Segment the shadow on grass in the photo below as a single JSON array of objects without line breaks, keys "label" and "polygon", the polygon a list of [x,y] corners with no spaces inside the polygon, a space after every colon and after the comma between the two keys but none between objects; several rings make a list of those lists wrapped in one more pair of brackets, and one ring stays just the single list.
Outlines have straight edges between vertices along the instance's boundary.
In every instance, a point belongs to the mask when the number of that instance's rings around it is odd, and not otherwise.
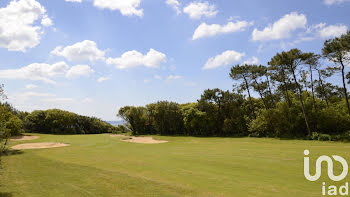
[{"label": "shadow on grass", "polygon": [[20,150],[6,149],[1,153],[0,157],[1,156],[7,156],[16,155],[23,154],[23,151]]},{"label": "shadow on grass", "polygon": [[0,197],[11,197],[14,195],[12,193],[6,192],[0,192]]}]

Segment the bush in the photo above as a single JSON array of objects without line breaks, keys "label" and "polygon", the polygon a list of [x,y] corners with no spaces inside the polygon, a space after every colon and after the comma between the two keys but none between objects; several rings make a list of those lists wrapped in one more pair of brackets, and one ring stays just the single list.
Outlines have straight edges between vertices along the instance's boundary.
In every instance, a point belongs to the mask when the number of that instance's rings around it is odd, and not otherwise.
[{"label": "bush", "polygon": [[331,141],[331,136],[327,134],[320,134],[318,138],[319,141]]},{"label": "bush", "polygon": [[55,109],[54,109],[44,111],[40,110],[34,111],[30,114],[25,117],[24,123],[25,131],[28,132],[42,133],[51,134],[89,134],[110,133],[116,130],[117,128],[97,118],[77,115],[77,114],[71,112]]},{"label": "bush", "polygon": [[312,134],[311,139],[314,140],[318,140],[318,139],[320,135],[318,132],[312,132]]}]

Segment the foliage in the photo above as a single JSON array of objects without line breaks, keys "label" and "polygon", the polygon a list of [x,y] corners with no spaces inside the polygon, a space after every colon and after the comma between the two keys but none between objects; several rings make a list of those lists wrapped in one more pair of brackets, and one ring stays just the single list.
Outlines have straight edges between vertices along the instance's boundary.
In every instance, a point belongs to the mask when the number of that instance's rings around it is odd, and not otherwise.
[{"label": "foliage", "polygon": [[24,127],[26,132],[30,132],[52,134],[88,134],[109,133],[117,131],[115,127],[97,118],[91,117],[81,116],[74,113],[57,109],[51,109],[49,110],[38,110],[34,111],[26,116],[24,120]]},{"label": "foliage", "polygon": [[[339,139],[350,127],[350,109],[345,81],[345,77],[350,81],[350,73],[345,76],[345,66],[350,60],[349,54],[350,50],[350,31],[345,35],[326,41],[322,50],[322,56],[317,54],[304,52],[298,49],[293,49],[278,53],[268,62],[268,66],[260,65],[239,64],[232,67],[228,76],[235,82],[233,91],[227,91],[216,88],[205,90],[198,101],[194,103],[181,104],[165,101],[150,104],[143,107],[137,107],[127,106],[120,109],[118,114],[128,123],[134,134],[186,135],[199,136],[239,136],[268,137],[316,139],[315,132],[334,136],[339,135]],[[341,70],[343,87],[330,83],[329,78]],[[335,65],[322,65],[321,58],[326,58]],[[253,98],[254,92],[259,98]]]},{"label": "foliage", "polygon": [[320,134],[318,138],[319,141],[331,141],[331,136],[327,134]]}]

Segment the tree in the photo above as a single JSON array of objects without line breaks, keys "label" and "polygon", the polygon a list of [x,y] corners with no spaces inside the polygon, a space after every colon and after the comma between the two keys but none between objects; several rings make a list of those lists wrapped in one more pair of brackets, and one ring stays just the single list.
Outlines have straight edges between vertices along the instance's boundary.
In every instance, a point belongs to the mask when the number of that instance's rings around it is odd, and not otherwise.
[{"label": "tree", "polygon": [[286,67],[291,74],[298,91],[299,100],[301,105],[302,111],[309,136],[311,136],[311,130],[309,124],[308,118],[306,112],[302,94],[303,92],[301,86],[298,82],[298,80],[296,76],[296,71],[299,66],[305,63],[305,61],[309,59],[311,56],[311,54],[303,53],[300,50],[296,49],[291,49],[291,50],[287,52],[277,53],[271,60],[269,64],[273,66],[286,66]]},{"label": "tree", "polygon": [[256,92],[257,91],[259,93],[261,100],[262,100],[266,110],[267,109],[270,108],[269,107],[264,95],[267,88],[268,88],[268,83],[270,82],[258,82],[259,79],[266,75],[266,71],[267,71],[266,67],[261,65],[257,66],[258,65],[250,65],[250,70],[252,81],[253,81],[252,86]]},{"label": "tree", "polygon": [[144,134],[146,129],[145,128],[147,117],[147,109],[144,107],[137,107],[131,106],[127,106],[119,109],[118,116],[122,117],[122,118],[130,124],[130,131],[131,129],[134,135]]},{"label": "tree", "polygon": [[314,80],[313,76],[313,72],[318,69],[319,65],[319,61],[320,57],[321,56],[311,53],[310,52],[309,57],[306,61],[305,64],[308,65],[309,69],[310,81],[310,85],[312,93],[313,102],[313,106],[316,107],[315,95]]},{"label": "tree", "polygon": [[289,107],[291,107],[292,104],[291,101],[289,94],[289,90],[292,89],[292,86],[289,75],[290,75],[289,70],[286,65],[282,64],[277,64],[271,61],[267,63],[269,65],[268,69],[270,72],[271,79],[279,83],[278,90],[283,92],[283,96],[284,98],[287,102]]},{"label": "tree", "polygon": [[250,91],[251,77],[250,72],[251,66],[246,64],[244,65],[237,65],[232,67],[230,73],[230,77],[234,80],[243,80],[243,82],[242,87],[247,91],[250,103],[251,112],[255,118],[255,111],[253,103],[252,98]]},{"label": "tree", "polygon": [[348,31],[347,34],[328,40],[325,41],[322,51],[323,56],[329,60],[335,63],[335,67],[334,68],[341,71],[342,77],[342,81],[344,94],[349,115],[350,115],[350,105],[349,103],[347,90],[345,80],[345,64],[350,62],[349,56],[350,48],[350,31]]},{"label": "tree", "polygon": [[4,141],[4,142],[1,147],[0,154],[4,151],[7,144],[8,140],[11,136],[19,135],[22,131],[22,121],[15,115],[10,111],[9,111],[7,107],[0,103],[0,142]]}]

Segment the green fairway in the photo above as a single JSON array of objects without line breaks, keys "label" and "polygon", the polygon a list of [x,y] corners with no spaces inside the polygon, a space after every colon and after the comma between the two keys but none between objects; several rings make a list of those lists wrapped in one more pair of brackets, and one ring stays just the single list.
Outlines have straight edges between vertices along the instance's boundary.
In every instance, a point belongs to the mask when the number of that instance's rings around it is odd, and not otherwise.
[{"label": "green fairway", "polygon": [[[72,145],[66,147],[49,149],[27,150],[17,154],[3,157],[0,173],[0,196],[28,197],[33,196],[53,197],[64,196],[195,196],[294,196],[302,197],[321,196],[321,188],[323,180],[331,183],[324,170],[321,179],[315,182],[310,182],[305,179],[303,173],[303,149],[310,149],[311,169],[311,174],[314,174],[315,159],[321,155],[340,155],[350,162],[350,145],[343,143],[308,141],[247,138],[206,138],[184,137],[155,137],[158,139],[170,141],[163,144],[138,144],[119,141],[120,137],[111,137],[107,134],[100,135],[40,135],[40,139],[23,142],[11,142],[11,144],[41,142],[62,142]],[[340,172],[340,164],[335,164],[336,174]],[[349,180],[345,180],[334,184],[339,185]]]}]

